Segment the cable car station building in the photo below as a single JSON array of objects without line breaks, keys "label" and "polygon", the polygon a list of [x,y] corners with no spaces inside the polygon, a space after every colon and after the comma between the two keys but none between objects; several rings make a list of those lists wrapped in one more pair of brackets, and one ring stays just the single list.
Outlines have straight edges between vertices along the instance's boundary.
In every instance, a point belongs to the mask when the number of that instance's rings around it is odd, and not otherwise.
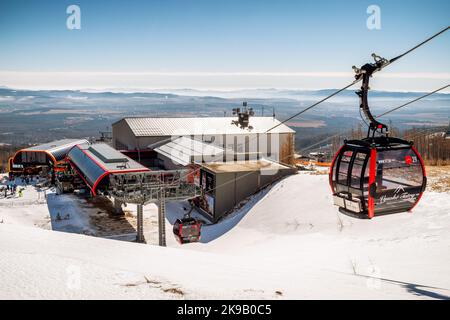
[{"label": "cable car station building", "polygon": [[238,123],[235,117],[210,117],[206,118],[125,118],[112,125],[114,147],[127,154],[134,154],[134,159],[141,163],[169,170],[186,168],[192,171],[191,181],[201,187],[202,195],[193,201],[208,220],[215,222],[235,208],[241,201],[282,177],[296,172],[292,166],[294,155],[294,139],[295,131],[272,117],[251,117],[247,124]]},{"label": "cable car station building", "polygon": [[63,139],[18,150],[9,160],[9,172],[17,174],[28,173],[37,173],[41,171],[47,172],[51,172],[52,176],[52,180],[54,180],[55,172],[61,164],[65,163],[66,157],[68,153],[75,145],[88,143],[88,141],[84,139]]},{"label": "cable car station building", "polygon": [[[61,140],[25,149],[19,150],[11,160],[11,165],[30,167],[44,165],[53,168],[58,166],[63,169],[54,182],[62,192],[77,189],[79,185],[84,186],[91,191],[92,196],[101,195],[111,197],[117,210],[121,211],[121,204],[126,203],[138,205],[137,242],[143,242],[143,205],[150,203],[158,203],[158,216],[160,235],[160,245],[165,245],[165,200],[187,200],[191,199],[207,220],[214,223],[228,213],[233,211],[240,202],[282,177],[295,172],[294,167],[290,166],[294,158],[294,139],[295,131],[271,117],[253,117],[249,120],[250,113],[247,109],[236,117],[188,118],[125,118],[112,125],[112,146],[105,143],[90,143],[85,140]],[[52,180],[55,180],[53,169]]]},{"label": "cable car station building", "polygon": [[16,165],[29,166],[44,165],[42,166],[49,165],[55,166],[59,163],[63,161],[67,155],[68,151],[77,144],[81,144],[88,143],[88,141],[84,139],[63,139],[23,149],[19,150],[15,154],[12,158],[12,162]]},{"label": "cable car station building", "polygon": [[[258,154],[284,164],[291,165],[294,160],[294,141],[295,131],[273,117],[255,117],[250,117],[249,126],[242,126],[236,122],[236,117],[176,118],[125,118],[112,124],[112,132],[113,146],[118,150],[133,151],[139,153],[152,150],[154,146],[181,136],[186,137],[233,152],[236,157],[241,160],[247,160],[256,159]],[[270,128],[274,129],[267,132]]]}]

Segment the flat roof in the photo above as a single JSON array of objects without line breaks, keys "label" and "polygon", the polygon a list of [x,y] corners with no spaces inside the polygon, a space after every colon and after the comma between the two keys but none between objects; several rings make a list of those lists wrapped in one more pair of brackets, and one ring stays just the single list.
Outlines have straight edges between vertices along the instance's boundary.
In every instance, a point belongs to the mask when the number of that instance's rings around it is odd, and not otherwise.
[{"label": "flat roof", "polygon": [[266,170],[270,171],[274,170],[289,169],[289,167],[280,164],[266,159],[262,159],[258,160],[239,161],[225,162],[215,162],[204,164],[201,166],[215,173],[224,173],[241,172],[262,171]]},{"label": "flat roof", "polygon": [[133,160],[117,150],[106,144],[102,143],[96,144],[88,144],[76,145],[81,150],[87,155],[95,162],[100,165],[103,169],[109,172],[117,173],[122,171],[125,172],[132,170],[141,171],[149,171],[148,168]]},{"label": "flat roof", "polygon": [[129,161],[129,158],[120,152],[110,147],[109,145],[105,144],[94,144],[89,147],[88,150],[98,157],[100,159],[105,163],[116,163],[125,162],[125,163]]},{"label": "flat roof", "polygon": [[125,121],[135,136],[171,136],[176,135],[180,136],[187,135],[203,135],[226,134],[232,134],[265,133],[270,129],[276,126],[270,133],[295,133],[295,131],[273,117],[260,117],[255,116],[250,117],[249,124],[252,128],[242,128],[232,123],[238,117],[208,117],[186,118],[129,117],[121,120],[113,124],[114,127],[118,122]]},{"label": "flat roof", "polygon": [[200,141],[185,137],[180,137],[165,144],[159,147],[155,148],[156,152],[167,157],[176,163],[184,166],[196,162],[210,161],[215,159],[222,160],[224,152],[222,148]]}]

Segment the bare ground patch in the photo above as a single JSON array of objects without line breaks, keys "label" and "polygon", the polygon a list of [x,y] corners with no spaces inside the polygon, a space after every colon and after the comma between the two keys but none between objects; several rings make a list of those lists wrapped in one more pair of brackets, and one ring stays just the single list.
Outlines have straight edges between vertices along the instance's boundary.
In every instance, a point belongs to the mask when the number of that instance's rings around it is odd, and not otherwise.
[{"label": "bare ground patch", "polygon": [[438,192],[450,192],[450,166],[426,166],[428,180],[427,183],[428,183],[427,188],[428,190]]}]

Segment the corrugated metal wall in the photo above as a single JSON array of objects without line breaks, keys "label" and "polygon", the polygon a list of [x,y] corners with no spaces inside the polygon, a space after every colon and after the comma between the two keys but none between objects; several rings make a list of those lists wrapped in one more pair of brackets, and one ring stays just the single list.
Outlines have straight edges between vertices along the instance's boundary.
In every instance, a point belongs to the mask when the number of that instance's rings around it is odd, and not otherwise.
[{"label": "corrugated metal wall", "polygon": [[[257,151],[265,154],[265,156],[282,163],[292,165],[294,158],[294,133],[270,134],[259,134],[259,138],[254,134],[251,133],[247,134],[233,134],[227,135],[221,134],[213,135],[195,136],[195,138],[207,142],[211,142],[220,147],[240,153],[248,152],[253,153]],[[126,150],[143,150],[156,143],[171,138],[168,136],[164,136],[146,137],[148,136],[136,137],[133,133],[126,122],[122,120],[112,125],[113,139],[113,144],[116,149],[122,150],[126,147]],[[269,138],[274,139],[271,143],[267,141]],[[276,137],[278,137],[278,141],[275,141]],[[269,151],[270,156],[266,156]]]}]

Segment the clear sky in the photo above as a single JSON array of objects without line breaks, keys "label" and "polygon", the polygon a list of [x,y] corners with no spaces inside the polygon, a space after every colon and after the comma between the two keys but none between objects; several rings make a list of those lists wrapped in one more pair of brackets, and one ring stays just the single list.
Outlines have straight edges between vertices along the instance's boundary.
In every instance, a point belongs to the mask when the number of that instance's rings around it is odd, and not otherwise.
[{"label": "clear sky", "polygon": [[[220,0],[76,1],[48,1],[0,0],[0,85],[17,87],[74,88],[174,88],[225,89],[270,87],[307,89],[338,87],[347,83],[351,76],[351,66],[366,63],[373,51],[388,58],[393,57],[450,24],[450,0],[408,1],[383,0],[309,1]],[[450,30],[442,36],[384,71],[375,81],[378,90],[430,90],[450,82]],[[81,30],[69,30],[66,26],[67,14],[66,9],[71,3],[81,7]],[[366,25],[368,5],[377,4],[381,10],[381,30],[369,30]]]}]

